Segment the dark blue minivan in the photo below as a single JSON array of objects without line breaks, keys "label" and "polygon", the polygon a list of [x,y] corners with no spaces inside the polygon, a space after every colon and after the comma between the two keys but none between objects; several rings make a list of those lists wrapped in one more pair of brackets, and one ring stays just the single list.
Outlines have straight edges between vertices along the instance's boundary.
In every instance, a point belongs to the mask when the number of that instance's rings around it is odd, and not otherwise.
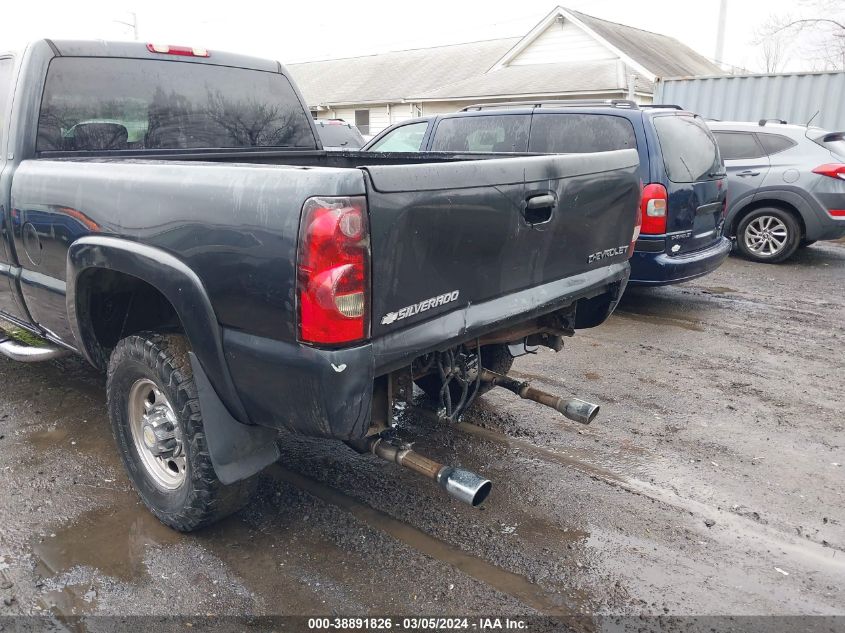
[{"label": "dark blue minivan", "polygon": [[676,107],[642,106],[628,100],[488,104],[468,107],[457,113],[410,119],[387,128],[365,145],[364,151],[405,152],[431,151],[500,153],[581,153],[636,148],[639,152],[643,194],[641,202],[642,228],[631,262],[631,284],[662,285],[686,281],[714,271],[730,253],[731,243],[723,234],[727,187],[726,173],[713,135],[701,117]]}]

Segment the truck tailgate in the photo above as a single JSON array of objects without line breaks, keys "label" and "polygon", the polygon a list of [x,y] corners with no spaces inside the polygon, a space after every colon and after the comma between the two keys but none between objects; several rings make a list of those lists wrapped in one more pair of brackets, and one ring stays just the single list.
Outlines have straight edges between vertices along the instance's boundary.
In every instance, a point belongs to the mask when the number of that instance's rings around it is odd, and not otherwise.
[{"label": "truck tailgate", "polygon": [[372,334],[376,338],[472,304],[477,304],[626,259],[638,210],[640,191],[638,155],[634,149],[591,154],[528,156],[463,162],[366,167],[372,244],[373,312]]}]

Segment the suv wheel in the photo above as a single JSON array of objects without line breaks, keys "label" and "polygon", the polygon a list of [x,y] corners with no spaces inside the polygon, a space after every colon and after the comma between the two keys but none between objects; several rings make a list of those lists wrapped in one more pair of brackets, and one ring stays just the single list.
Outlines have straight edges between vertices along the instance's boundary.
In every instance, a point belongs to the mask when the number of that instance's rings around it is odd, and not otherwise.
[{"label": "suv wheel", "polygon": [[170,527],[182,531],[191,531],[209,524],[239,509],[248,501],[255,478],[228,486],[222,484],[215,474],[207,448],[197,392],[188,355],[189,346],[184,336],[173,334],[140,333],[121,340],[112,351],[108,367],[107,386],[108,410],[114,436],[124,465],[132,483],[144,503],[157,518]]},{"label": "suv wheel", "polygon": [[744,256],[754,261],[768,263],[776,263],[781,262],[793,255],[799,246],[801,238],[801,232],[798,223],[792,214],[787,211],[773,207],[757,209],[743,218],[738,227],[737,234],[737,247]]}]

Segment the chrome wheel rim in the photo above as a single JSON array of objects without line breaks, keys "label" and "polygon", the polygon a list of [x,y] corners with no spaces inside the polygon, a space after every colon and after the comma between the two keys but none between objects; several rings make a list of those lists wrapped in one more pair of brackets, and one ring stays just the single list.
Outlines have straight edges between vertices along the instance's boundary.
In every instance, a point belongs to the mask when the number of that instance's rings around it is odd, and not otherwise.
[{"label": "chrome wheel rim", "polygon": [[130,428],[135,448],[148,475],[159,488],[169,491],[179,488],[186,479],[186,461],[182,440],[182,434],[175,411],[168,399],[155,383],[148,379],[144,378],[135,382],[131,388],[128,402]]},{"label": "chrome wheel rim", "polygon": [[743,238],[746,247],[754,254],[761,257],[772,257],[784,250],[789,236],[787,227],[784,222],[774,216],[764,215],[753,219],[746,227]]}]

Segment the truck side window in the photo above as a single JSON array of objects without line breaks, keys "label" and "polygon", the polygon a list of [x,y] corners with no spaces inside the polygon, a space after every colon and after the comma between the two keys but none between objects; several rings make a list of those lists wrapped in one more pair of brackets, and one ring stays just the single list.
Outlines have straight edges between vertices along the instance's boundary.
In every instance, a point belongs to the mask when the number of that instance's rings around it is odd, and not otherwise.
[{"label": "truck side window", "polygon": [[528,151],[542,153],[580,153],[608,151],[637,147],[634,127],[628,118],[611,115],[566,113],[539,113],[534,114]]},{"label": "truck side window", "polygon": [[727,160],[759,158],[763,156],[764,152],[751,133],[731,132],[726,132],[714,131],[713,133],[717,141],[723,159]]},{"label": "truck side window", "polygon": [[429,123],[427,120],[423,122],[414,123],[401,126],[391,131],[383,137],[370,148],[370,151],[391,152],[417,152],[421,150],[422,141]]},{"label": "truck side window", "polygon": [[9,106],[11,91],[11,80],[14,64],[14,60],[9,57],[4,58],[0,58],[0,147],[7,132],[7,109]]},{"label": "truck side window", "polygon": [[431,151],[468,152],[527,152],[530,121],[530,115],[490,115],[447,118],[441,120],[436,129],[433,143],[431,147]]},{"label": "truck side window", "polygon": [[38,127],[36,151],[92,151],[276,147],[316,149],[316,142],[307,114],[288,79],[279,73],[198,63],[123,58],[62,57],[53,59],[48,70]]}]

